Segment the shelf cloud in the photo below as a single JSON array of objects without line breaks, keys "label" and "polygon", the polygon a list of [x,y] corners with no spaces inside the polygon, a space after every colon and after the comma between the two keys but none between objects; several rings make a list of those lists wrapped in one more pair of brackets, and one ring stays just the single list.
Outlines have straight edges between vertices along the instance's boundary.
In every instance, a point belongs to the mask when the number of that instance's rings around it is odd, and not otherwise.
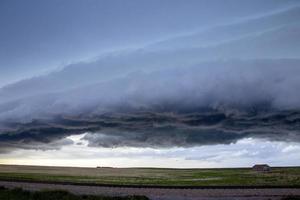
[{"label": "shelf cloud", "polygon": [[66,137],[73,135],[86,133],[82,140],[87,141],[89,146],[110,148],[121,147],[141,147],[160,148],[183,147],[234,143],[244,138],[262,138],[274,141],[300,142],[300,39],[300,23],[296,19],[300,18],[298,5],[261,15],[256,15],[239,20],[216,25],[199,30],[164,38],[140,47],[116,50],[102,54],[92,60],[73,63],[50,73],[29,78],[0,87],[0,153],[17,148],[46,150],[59,148],[73,142]]}]

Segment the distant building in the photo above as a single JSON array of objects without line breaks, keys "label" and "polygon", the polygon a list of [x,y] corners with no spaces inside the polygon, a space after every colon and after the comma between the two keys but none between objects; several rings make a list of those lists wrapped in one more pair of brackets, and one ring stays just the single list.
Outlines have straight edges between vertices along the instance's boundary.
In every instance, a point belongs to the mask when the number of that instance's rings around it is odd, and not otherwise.
[{"label": "distant building", "polygon": [[97,168],[108,169],[112,169],[114,167],[108,167],[100,166],[95,167]]},{"label": "distant building", "polygon": [[265,164],[257,164],[252,167],[252,168],[254,171],[261,172],[267,172],[271,171],[271,167],[269,165]]}]

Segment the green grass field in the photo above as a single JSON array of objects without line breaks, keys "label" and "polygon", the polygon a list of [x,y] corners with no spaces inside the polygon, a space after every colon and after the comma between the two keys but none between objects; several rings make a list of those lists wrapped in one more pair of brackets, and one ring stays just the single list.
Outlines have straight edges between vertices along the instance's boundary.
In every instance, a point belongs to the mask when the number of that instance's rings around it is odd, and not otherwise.
[{"label": "green grass field", "polygon": [[0,180],[15,180],[38,181],[51,181],[60,182],[83,183],[109,184],[128,185],[146,185],[169,186],[300,186],[300,167],[278,168],[272,168],[271,172],[264,173],[260,172],[256,172],[249,168],[223,169],[167,169],[145,168],[81,168],[59,167],[20,166],[0,165]]}]

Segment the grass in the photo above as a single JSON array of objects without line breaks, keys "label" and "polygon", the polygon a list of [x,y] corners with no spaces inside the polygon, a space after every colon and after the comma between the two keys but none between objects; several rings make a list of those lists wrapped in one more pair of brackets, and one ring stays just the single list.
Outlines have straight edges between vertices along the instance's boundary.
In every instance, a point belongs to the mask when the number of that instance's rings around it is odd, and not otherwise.
[{"label": "grass", "polygon": [[[0,187],[0,199],[11,200],[149,200],[147,197],[143,196],[136,196],[114,197],[97,196],[91,195],[75,195],[66,191],[59,190],[47,191],[39,191],[35,192],[25,191],[19,188],[13,189],[7,189],[3,187]],[[286,196],[288,197],[284,197],[280,200],[300,200],[300,196]]]},{"label": "grass", "polygon": [[278,168],[273,168],[271,172],[265,173],[254,172],[250,168],[224,169],[177,169],[135,168],[80,168],[58,167],[19,166],[14,166],[0,165],[0,180],[16,180],[39,181],[65,182],[76,183],[116,184],[119,185],[145,185],[168,186],[296,186],[300,187],[300,167]]},{"label": "grass", "polygon": [[72,194],[66,191],[43,191],[33,192],[25,191],[21,189],[6,189],[2,187],[0,187],[0,199],[7,200],[148,200],[148,198],[143,196],[137,196],[117,197],[108,197],[100,196],[84,195],[80,195],[82,196]]}]

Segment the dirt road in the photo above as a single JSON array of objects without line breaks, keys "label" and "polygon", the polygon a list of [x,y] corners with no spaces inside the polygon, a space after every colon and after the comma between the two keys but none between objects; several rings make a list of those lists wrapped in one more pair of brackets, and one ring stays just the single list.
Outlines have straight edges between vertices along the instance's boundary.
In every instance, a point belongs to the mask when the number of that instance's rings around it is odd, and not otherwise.
[{"label": "dirt road", "polygon": [[110,187],[96,186],[72,185],[58,184],[40,183],[16,182],[0,181],[0,185],[5,187],[10,188],[20,187],[26,190],[34,191],[47,189],[56,190],[66,190],[75,194],[87,194],[96,195],[115,196],[138,195],[143,195],[148,197],[153,200],[218,200],[266,200],[270,199],[279,200],[284,196],[293,195],[300,195],[300,189],[294,188],[279,188],[249,189],[179,189],[145,188]]}]

